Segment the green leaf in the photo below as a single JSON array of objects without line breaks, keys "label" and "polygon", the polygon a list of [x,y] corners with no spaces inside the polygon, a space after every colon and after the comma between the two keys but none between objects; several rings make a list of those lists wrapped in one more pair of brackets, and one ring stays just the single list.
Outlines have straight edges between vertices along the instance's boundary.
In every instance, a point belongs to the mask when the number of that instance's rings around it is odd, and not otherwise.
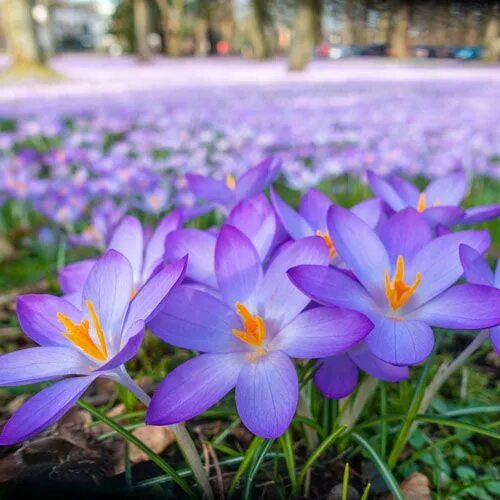
[{"label": "green leaf", "polygon": [[296,469],[295,456],[290,430],[288,430],[284,435],[279,438],[280,444],[282,448],[285,458],[285,460],[292,488],[292,492],[294,496],[298,494]]},{"label": "green leaf", "polygon": [[234,477],[229,490],[228,495],[230,497],[233,495],[239,481],[239,480],[246,471],[250,465],[254,455],[257,451],[264,441],[264,439],[256,436],[252,441],[249,447],[244,456],[243,460],[240,465]]},{"label": "green leaf", "polygon": [[351,434],[352,439],[358,443],[367,453],[370,457],[384,480],[388,488],[397,500],[406,500],[398,484],[387,463],[382,459],[371,445],[362,437],[356,433]]},{"label": "green leaf", "polygon": [[142,451],[149,457],[151,461],[174,480],[182,490],[192,498],[196,498],[196,497],[193,491],[189,486],[177,473],[174,469],[152,450],[139,439],[126,429],[115,421],[107,416],[95,407],[80,399],[78,405],[100,420]]},{"label": "green leaf", "polygon": [[500,439],[500,433],[485,427],[482,427],[449,418],[427,415],[416,415],[415,420],[447,426],[470,431],[471,432],[487,436],[496,439]]},{"label": "green leaf", "polygon": [[248,471],[247,477],[245,483],[243,494],[243,500],[250,500],[251,497],[253,481],[269,449],[273,444],[275,440],[268,440],[260,445],[258,452],[254,455],[254,459]]},{"label": "green leaf", "polygon": [[342,493],[342,500],[347,500],[348,496],[349,488],[349,464],[348,462],[345,464],[343,476]]}]

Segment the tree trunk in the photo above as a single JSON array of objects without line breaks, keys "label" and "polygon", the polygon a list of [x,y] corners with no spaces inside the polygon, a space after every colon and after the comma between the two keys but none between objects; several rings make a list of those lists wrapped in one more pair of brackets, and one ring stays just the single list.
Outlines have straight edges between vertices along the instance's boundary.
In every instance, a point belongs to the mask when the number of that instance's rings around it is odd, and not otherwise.
[{"label": "tree trunk", "polygon": [[149,30],[148,7],[147,0],[134,0],[133,10],[134,18],[135,42],[135,50],[139,60],[145,62],[151,60],[151,51],[147,39]]},{"label": "tree trunk", "polygon": [[488,62],[495,62],[500,60],[500,22],[499,18],[500,14],[500,3],[497,2],[490,10],[489,18],[486,25],[486,29],[484,39],[484,44],[485,48],[484,55],[484,60]]},{"label": "tree trunk", "polygon": [[32,17],[31,10],[31,2],[28,0],[4,0],[1,6],[4,22],[4,28],[8,53],[10,54],[12,69],[21,69],[24,71],[34,68],[44,67],[46,60],[46,55],[37,37],[35,22]]},{"label": "tree trunk", "polygon": [[408,38],[408,33],[410,22],[410,16],[411,10],[409,2],[400,1],[399,5],[395,13],[395,17],[391,39],[391,56],[397,58],[405,58],[410,56]]},{"label": "tree trunk", "polygon": [[304,69],[310,61],[314,46],[319,36],[318,28],[321,24],[321,0],[297,0],[294,27],[289,57],[289,70],[296,71]]},{"label": "tree trunk", "polygon": [[343,19],[344,19],[343,26],[343,31],[342,40],[344,44],[349,45],[354,44],[354,29],[353,10],[353,6],[354,0],[345,0],[344,6],[344,10]]},{"label": "tree trunk", "polygon": [[270,57],[271,53],[269,45],[266,36],[266,26],[269,20],[269,14],[267,8],[267,4],[266,0],[252,0],[251,5],[251,19],[250,36],[253,52],[253,59],[266,59]]},{"label": "tree trunk", "polygon": [[171,57],[178,57],[182,55],[182,20],[184,9],[184,0],[174,0],[171,5],[168,0],[156,0],[161,14],[161,22],[164,39],[164,50],[167,55]]}]

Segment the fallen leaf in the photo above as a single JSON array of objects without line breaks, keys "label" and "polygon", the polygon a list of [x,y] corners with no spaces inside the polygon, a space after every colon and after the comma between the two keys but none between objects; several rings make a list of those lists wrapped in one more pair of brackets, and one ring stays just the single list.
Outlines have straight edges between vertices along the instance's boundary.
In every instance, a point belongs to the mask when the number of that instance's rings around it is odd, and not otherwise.
[{"label": "fallen leaf", "polygon": [[431,495],[429,481],[427,477],[423,474],[418,472],[414,472],[406,479],[402,482],[400,486],[406,500],[431,500]]}]

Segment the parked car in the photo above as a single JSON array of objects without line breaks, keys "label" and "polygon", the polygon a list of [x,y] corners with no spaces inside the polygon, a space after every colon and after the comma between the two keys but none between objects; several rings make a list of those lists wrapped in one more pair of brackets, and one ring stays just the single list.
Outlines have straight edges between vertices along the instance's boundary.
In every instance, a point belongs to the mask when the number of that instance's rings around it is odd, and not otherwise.
[{"label": "parked car", "polygon": [[482,58],[484,51],[483,47],[475,46],[477,47],[461,47],[456,49],[454,55],[455,58],[463,60],[473,60]]},{"label": "parked car", "polygon": [[371,44],[359,48],[359,54],[363,56],[386,56],[389,54],[390,46],[387,44]]},{"label": "parked car", "polygon": [[325,43],[316,47],[315,53],[317,57],[322,58],[326,58],[335,60],[343,58],[355,56],[360,54],[360,49],[353,45],[333,44]]}]

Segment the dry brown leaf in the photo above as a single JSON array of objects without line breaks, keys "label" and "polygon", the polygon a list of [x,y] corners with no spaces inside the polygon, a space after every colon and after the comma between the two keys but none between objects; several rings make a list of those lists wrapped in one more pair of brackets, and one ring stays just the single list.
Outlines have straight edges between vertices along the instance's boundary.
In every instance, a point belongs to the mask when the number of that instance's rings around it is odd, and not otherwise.
[{"label": "dry brown leaf", "polygon": [[406,500],[431,500],[431,495],[429,481],[427,477],[423,474],[418,472],[414,472],[406,479],[402,482],[400,486]]}]

